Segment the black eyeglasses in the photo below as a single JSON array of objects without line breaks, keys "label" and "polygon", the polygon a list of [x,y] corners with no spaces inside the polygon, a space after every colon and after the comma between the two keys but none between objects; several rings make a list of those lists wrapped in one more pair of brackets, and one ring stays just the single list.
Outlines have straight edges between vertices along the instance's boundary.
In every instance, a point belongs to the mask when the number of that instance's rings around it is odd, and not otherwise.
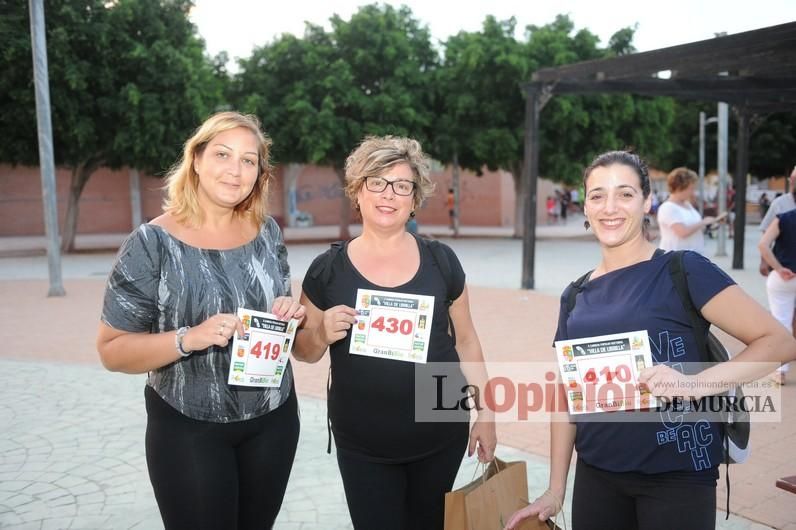
[{"label": "black eyeglasses", "polygon": [[408,196],[412,194],[417,184],[413,181],[403,179],[391,181],[381,177],[365,177],[365,184],[368,191],[377,193],[382,192],[386,189],[388,185],[392,187],[393,192],[397,195],[404,196]]}]

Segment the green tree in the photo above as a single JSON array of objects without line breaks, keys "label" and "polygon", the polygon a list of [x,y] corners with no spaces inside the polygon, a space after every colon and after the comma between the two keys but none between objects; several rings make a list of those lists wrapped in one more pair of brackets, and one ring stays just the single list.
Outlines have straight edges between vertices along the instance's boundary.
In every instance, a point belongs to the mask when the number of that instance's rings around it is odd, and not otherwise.
[{"label": "green tree", "polygon": [[[502,22],[488,15],[479,32],[460,32],[446,40],[443,64],[438,70],[434,89],[436,110],[438,118],[434,133],[433,154],[443,163],[452,164],[455,174],[460,166],[480,174],[485,166],[492,170],[505,169],[514,176],[518,213],[522,203],[519,188],[522,160],[524,100],[519,84],[528,77],[529,60],[521,44],[513,37],[517,21],[513,18]],[[518,234],[521,227],[520,220],[515,227]]]},{"label": "green tree", "polygon": [[[160,173],[175,159],[186,135],[219,104],[223,89],[210,61],[203,54],[203,44],[187,17],[192,3],[186,0],[119,0],[113,3],[87,0],[54,0],[47,3],[46,15],[55,162],[72,170],[69,198],[61,242],[65,251],[73,250],[80,196],[91,175],[101,166],[116,168],[124,166]],[[0,128],[20,149],[0,148],[0,159],[11,163],[31,164],[37,162],[35,106],[31,72],[32,64],[27,22],[10,27],[10,48],[3,47],[3,88],[11,97],[0,103]],[[10,2],[14,19],[27,21],[27,10],[24,3]]]},{"label": "green tree", "polygon": [[[754,115],[751,124],[749,152],[749,171],[751,175],[764,179],[773,176],[788,175],[796,162],[796,158],[793,154],[796,150],[796,114],[791,112]],[[688,101],[679,100],[674,103],[675,115],[671,133],[672,145],[667,158],[668,168],[683,165],[697,169],[699,160],[699,113],[704,111],[708,118],[717,115],[717,104],[713,102]],[[705,157],[706,173],[716,169],[717,162],[717,125],[711,124],[705,128]],[[737,123],[731,111],[729,127],[729,171],[734,173],[737,139]]]},{"label": "green tree", "polygon": [[[430,107],[430,73],[436,64],[428,30],[421,26],[407,7],[369,5],[361,8],[347,21],[335,15],[331,19],[332,30],[328,33],[318,26],[308,25],[302,39],[287,34],[256,50],[252,57],[240,62],[241,70],[235,82],[234,99],[244,109],[258,115],[273,138],[275,158],[280,162],[313,163],[332,166],[344,186],[344,162],[351,150],[367,135],[399,134],[424,139],[432,122]],[[344,196],[341,202],[341,238],[348,238],[349,203]]]},{"label": "green tree", "polygon": [[[674,119],[674,105],[668,98],[651,98],[629,95],[597,95],[581,96],[568,95],[552,97],[542,113],[540,140],[540,173],[554,180],[570,185],[579,185],[582,168],[598,153],[606,150],[633,147],[653,164],[665,158],[671,148],[669,133]],[[569,63],[608,57],[633,51],[632,40],[633,28],[622,28],[609,40],[609,48],[600,48],[598,37],[584,28],[574,33],[574,25],[568,17],[559,15],[553,23],[541,27],[529,26],[527,37],[528,52],[537,68],[558,66]]]}]

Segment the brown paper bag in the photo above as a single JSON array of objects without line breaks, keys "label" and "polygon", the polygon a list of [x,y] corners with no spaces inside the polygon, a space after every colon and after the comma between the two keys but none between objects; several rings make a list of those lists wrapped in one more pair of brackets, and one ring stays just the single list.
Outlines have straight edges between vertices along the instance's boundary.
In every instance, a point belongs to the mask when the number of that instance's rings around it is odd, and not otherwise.
[{"label": "brown paper bag", "polygon": [[[526,462],[504,462],[496,458],[486,469],[481,477],[460,488],[445,495],[445,519],[444,530],[501,530],[515,511],[527,505],[528,492]],[[548,526],[534,518],[523,522],[520,530],[547,530]]]}]

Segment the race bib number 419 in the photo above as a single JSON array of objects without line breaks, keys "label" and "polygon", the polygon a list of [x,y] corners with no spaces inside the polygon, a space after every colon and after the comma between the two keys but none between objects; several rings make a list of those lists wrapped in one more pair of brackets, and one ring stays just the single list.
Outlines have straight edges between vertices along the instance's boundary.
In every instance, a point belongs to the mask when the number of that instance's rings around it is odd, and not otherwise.
[{"label": "race bib number 419", "polygon": [[232,385],[262,387],[280,387],[292,348],[298,322],[293,319],[286,322],[269,313],[240,308],[237,313],[243,324],[246,333],[241,337],[236,334],[233,343],[228,383]]},{"label": "race bib number 419", "polygon": [[352,330],[350,353],[355,354],[418,363],[425,363],[427,359],[428,349],[434,305],[434,296],[429,296],[358,289],[356,303],[357,321]]}]

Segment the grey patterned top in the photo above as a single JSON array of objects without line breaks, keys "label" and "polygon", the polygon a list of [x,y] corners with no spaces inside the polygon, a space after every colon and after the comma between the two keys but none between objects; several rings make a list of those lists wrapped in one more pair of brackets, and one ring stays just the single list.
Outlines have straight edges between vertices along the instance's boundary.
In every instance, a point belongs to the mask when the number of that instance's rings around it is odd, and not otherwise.
[{"label": "grey patterned top", "polygon": [[[149,224],[140,225],[122,244],[107,283],[101,320],[115,329],[131,332],[159,333],[200,324],[209,317],[220,312],[235,313],[239,306],[269,312],[275,297],[290,295],[290,277],[286,250],[279,227],[272,218],[268,218],[255,239],[240,247],[228,250],[212,250],[193,247],[173,237],[160,226]],[[287,399],[294,381],[289,362],[280,388],[268,389],[228,385],[227,381],[232,343],[225,347],[212,346],[149,373],[147,382],[168,404],[192,419],[224,423],[244,420],[259,416],[277,408]]]}]

